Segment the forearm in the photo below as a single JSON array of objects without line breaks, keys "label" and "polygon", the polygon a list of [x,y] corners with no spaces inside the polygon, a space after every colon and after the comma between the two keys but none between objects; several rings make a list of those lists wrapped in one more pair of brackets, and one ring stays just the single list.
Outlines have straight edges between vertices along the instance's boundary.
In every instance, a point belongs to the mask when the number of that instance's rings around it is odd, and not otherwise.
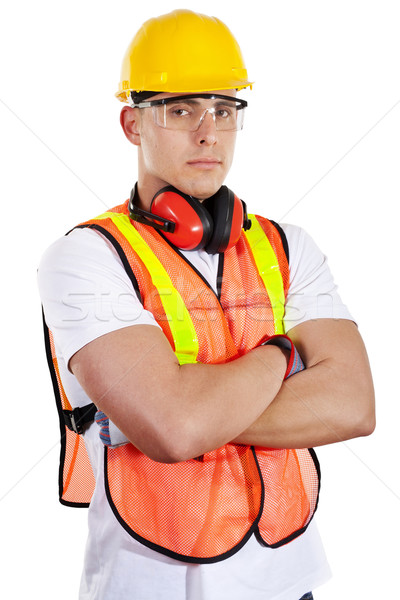
[{"label": "forearm", "polygon": [[283,384],[276,398],[254,423],[234,440],[238,443],[256,445],[275,448],[297,448],[310,447],[328,444],[371,433],[373,426],[373,412],[371,408],[366,407],[361,394],[354,390],[354,397],[349,398],[346,391],[330,380],[330,374],[322,372],[328,369],[321,365],[300,373]]},{"label": "forearm", "polygon": [[[223,365],[209,365],[201,364],[180,366],[172,397],[170,408],[173,414],[171,423],[181,431],[179,455],[184,459],[199,455],[220,447],[229,441],[245,428],[254,423],[275,398],[281,386],[286,366],[286,358],[278,347],[256,349],[234,361]],[[184,443],[183,436],[187,439]]]},{"label": "forearm", "polygon": [[114,332],[92,342],[77,353],[71,360],[71,368],[90,398],[126,436],[137,448],[154,460],[176,462],[200,455],[224,445],[253,423],[273,400],[281,386],[287,363],[286,357],[278,347],[260,347],[233,361],[221,365],[195,364],[179,365],[165,337],[156,327],[139,326]]},{"label": "forearm", "polygon": [[276,448],[299,448],[323,445],[369,434],[373,431],[375,423],[374,398],[372,379],[365,350],[355,328],[349,335],[349,324],[345,328],[349,338],[350,346],[334,357],[327,357],[313,365],[313,357],[305,355],[309,367],[284,382],[275,399],[255,422],[233,440],[240,443]]}]

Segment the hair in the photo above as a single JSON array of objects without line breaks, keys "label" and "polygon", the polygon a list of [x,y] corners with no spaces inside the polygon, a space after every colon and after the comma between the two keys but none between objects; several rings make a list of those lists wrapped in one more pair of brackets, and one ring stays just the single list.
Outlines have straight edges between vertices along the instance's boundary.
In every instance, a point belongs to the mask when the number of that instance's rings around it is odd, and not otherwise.
[{"label": "hair", "polygon": [[151,97],[156,95],[160,93],[161,92],[151,91],[139,91],[141,92],[136,91],[132,91],[131,94],[131,98],[134,103],[137,104],[146,100]]}]

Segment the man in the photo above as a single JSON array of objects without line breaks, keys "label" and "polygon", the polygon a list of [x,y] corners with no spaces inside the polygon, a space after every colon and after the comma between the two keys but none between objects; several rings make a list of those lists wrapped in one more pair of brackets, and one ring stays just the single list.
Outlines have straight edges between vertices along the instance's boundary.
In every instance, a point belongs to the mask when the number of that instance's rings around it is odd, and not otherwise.
[{"label": "man", "polygon": [[[328,579],[329,570],[313,519],[318,500],[319,470],[315,452],[306,448],[370,434],[374,427],[374,394],[367,356],[357,328],[338,296],[324,257],[305,233],[294,226],[280,226],[261,217],[247,216],[245,205],[223,184],[232,162],[237,131],[241,128],[246,102],[236,96],[238,91],[250,85],[238,44],[224,24],[216,19],[181,9],[144,23],[125,54],[118,98],[130,104],[121,110],[121,124],[126,137],[138,150],[138,181],[128,202],[76,228],[47,251],[39,268],[39,281],[46,322],[49,328],[48,351],[57,396],[68,424],[66,450],[67,473],[62,471],[61,499],[66,503],[84,503],[81,483],[75,484],[74,466],[84,471],[85,460],[80,437],[70,437],[82,433],[96,480],[89,511],[89,535],[80,599],[135,598],[293,600],[312,597],[310,590]],[[90,472],[84,474],[90,488]]]}]

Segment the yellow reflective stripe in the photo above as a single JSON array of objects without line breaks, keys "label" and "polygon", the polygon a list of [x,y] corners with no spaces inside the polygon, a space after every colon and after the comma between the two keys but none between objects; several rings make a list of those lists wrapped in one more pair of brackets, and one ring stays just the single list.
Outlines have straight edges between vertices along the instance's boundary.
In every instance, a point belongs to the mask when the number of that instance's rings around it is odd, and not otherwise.
[{"label": "yellow reflective stripe", "polygon": [[126,239],[143,262],[150,273],[151,279],[159,294],[171,331],[175,346],[175,353],[180,364],[196,363],[199,350],[199,344],[194,325],[183,300],[177,289],[173,285],[171,280],[166,270],[137,230],[132,225],[128,216],[122,213],[106,212],[99,216],[95,220],[111,219],[114,224]]},{"label": "yellow reflective stripe", "polygon": [[283,318],[285,310],[285,297],[283,279],[280,271],[278,259],[272,247],[266,234],[254,215],[248,215],[253,225],[245,233],[259,273],[262,279],[270,299],[272,311],[273,311],[275,333],[278,334],[284,333]]}]

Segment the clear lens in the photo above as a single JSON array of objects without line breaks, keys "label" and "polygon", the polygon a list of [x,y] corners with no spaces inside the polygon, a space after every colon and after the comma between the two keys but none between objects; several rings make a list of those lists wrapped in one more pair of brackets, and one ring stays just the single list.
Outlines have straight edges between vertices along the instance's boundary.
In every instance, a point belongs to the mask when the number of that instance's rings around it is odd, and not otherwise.
[{"label": "clear lens", "polygon": [[203,121],[208,113],[212,116],[217,130],[228,131],[234,131],[243,129],[244,108],[242,104],[234,100],[216,100],[212,106],[205,108],[203,103],[195,99],[191,98],[186,100],[180,99],[166,103],[153,106],[153,113],[156,124],[164,128],[174,130],[180,130],[197,131]]}]

